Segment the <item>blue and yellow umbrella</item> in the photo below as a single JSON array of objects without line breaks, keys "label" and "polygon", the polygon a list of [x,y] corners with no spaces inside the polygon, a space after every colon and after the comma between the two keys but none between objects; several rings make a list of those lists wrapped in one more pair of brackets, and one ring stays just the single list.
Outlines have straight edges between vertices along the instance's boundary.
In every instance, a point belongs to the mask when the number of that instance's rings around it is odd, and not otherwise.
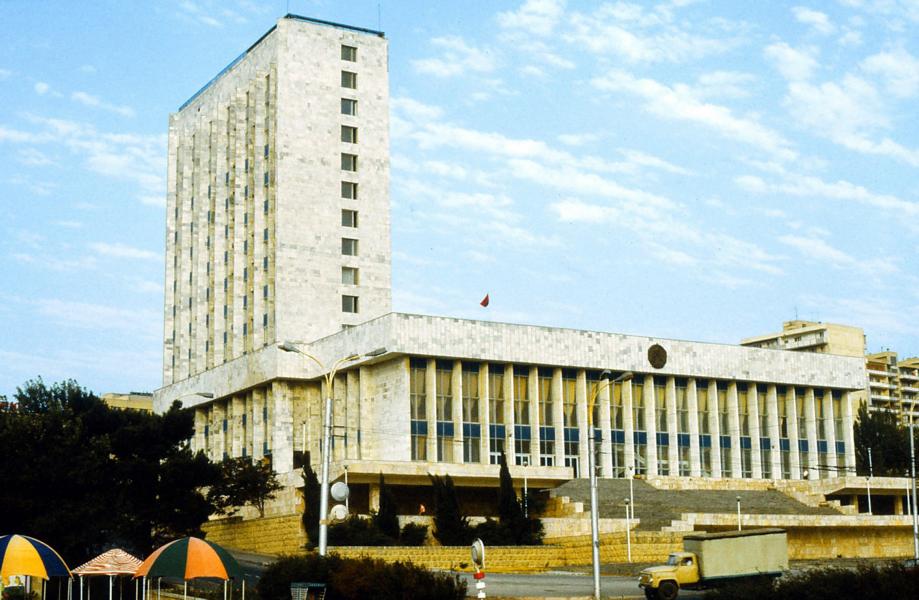
[{"label": "blue and yellow umbrella", "polygon": [[46,579],[53,577],[71,577],[70,571],[66,564],[57,552],[43,542],[27,536],[14,534],[0,536],[0,578],[6,579],[11,576],[28,576]]}]

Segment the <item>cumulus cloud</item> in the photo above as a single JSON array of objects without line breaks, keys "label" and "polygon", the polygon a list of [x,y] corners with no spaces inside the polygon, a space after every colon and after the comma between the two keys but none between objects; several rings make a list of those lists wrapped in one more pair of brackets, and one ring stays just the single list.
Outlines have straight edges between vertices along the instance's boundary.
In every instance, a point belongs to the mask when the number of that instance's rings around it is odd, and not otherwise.
[{"label": "cumulus cloud", "polygon": [[901,98],[908,98],[914,96],[919,90],[919,60],[903,48],[873,54],[861,62],[861,68],[868,73],[878,75],[884,83],[887,90],[892,94]]},{"label": "cumulus cloud", "polygon": [[614,70],[591,81],[597,89],[614,93],[625,92],[638,96],[644,100],[645,109],[662,118],[692,122],[709,128],[728,138],[752,145],[786,160],[794,159],[797,155],[789,141],[779,133],[759,123],[755,118],[737,116],[728,107],[699,100],[690,88],[678,85],[668,86],[652,79],[640,79],[624,71]]},{"label": "cumulus cloud", "polygon": [[462,37],[453,35],[432,38],[431,45],[442,50],[440,57],[419,59],[412,61],[413,67],[420,73],[442,78],[447,78],[464,74],[468,72],[489,73],[495,70],[496,65],[490,50],[482,50],[467,43]]},{"label": "cumulus cloud", "polygon": [[819,65],[813,54],[813,50],[801,50],[793,48],[786,43],[780,41],[765,48],[764,53],[767,59],[774,64],[783,77],[791,81],[809,80]]},{"label": "cumulus cloud", "polygon": [[163,259],[159,253],[134,247],[121,243],[112,243],[98,242],[89,244],[89,246],[97,255],[115,258],[122,258],[159,261]]},{"label": "cumulus cloud", "polygon": [[564,0],[528,0],[517,10],[498,13],[497,19],[500,26],[507,29],[520,30],[535,35],[546,36],[552,33],[564,13],[565,5]]},{"label": "cumulus cloud", "polygon": [[817,32],[826,35],[834,33],[836,28],[825,13],[801,6],[795,6],[792,10],[797,20],[802,23],[810,26]]},{"label": "cumulus cloud", "polygon": [[126,117],[135,117],[135,112],[131,107],[115,105],[104,101],[99,97],[80,91],[76,91],[71,94],[71,99],[76,102],[85,106],[102,109]]}]

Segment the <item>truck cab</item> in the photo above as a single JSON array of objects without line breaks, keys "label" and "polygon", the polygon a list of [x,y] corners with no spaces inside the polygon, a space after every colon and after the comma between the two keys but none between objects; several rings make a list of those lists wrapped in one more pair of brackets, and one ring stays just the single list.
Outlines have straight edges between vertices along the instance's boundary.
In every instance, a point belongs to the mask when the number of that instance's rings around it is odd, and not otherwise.
[{"label": "truck cab", "polygon": [[690,588],[699,582],[699,575],[698,560],[695,554],[690,552],[677,552],[669,555],[668,559],[665,565],[647,568],[641,571],[639,579],[639,586],[644,590],[646,597],[650,600],[672,600],[677,597],[680,588]]}]

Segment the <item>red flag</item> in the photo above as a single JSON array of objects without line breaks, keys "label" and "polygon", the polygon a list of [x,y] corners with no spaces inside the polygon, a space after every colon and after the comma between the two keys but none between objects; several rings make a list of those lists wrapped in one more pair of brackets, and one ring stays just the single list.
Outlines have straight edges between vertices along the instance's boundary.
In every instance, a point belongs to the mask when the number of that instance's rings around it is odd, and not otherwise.
[{"label": "red flag", "polygon": [[481,307],[487,307],[489,304],[489,294],[486,294],[486,295],[480,303]]}]

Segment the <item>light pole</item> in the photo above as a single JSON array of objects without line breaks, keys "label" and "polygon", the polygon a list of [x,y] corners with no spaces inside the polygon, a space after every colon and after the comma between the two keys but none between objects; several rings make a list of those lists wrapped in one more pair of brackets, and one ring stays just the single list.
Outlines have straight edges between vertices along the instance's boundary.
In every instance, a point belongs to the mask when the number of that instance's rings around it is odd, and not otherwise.
[{"label": "light pole", "polygon": [[741,498],[738,494],[736,497],[737,513],[737,525],[738,531],[742,531],[741,518]]},{"label": "light pole", "polygon": [[867,451],[868,455],[869,471],[868,477],[866,478],[867,486],[867,490],[868,512],[869,515],[873,514],[872,507],[871,489],[870,485],[873,472],[872,452],[872,448],[868,446]]},{"label": "light pole", "polygon": [[631,549],[631,514],[630,516],[631,505],[630,501],[627,497],[625,500],[624,498],[625,503],[626,513],[626,530],[627,552],[627,559],[630,564],[632,562]]},{"label": "light pole", "polygon": [[910,461],[913,497],[913,523],[914,559],[919,561],[919,521],[917,521],[917,513],[919,513],[916,504],[917,499],[916,492],[915,450],[914,443],[913,422],[911,416],[909,425],[910,445]]},{"label": "light pole", "polygon": [[630,518],[634,520],[634,492],[633,488],[634,476],[634,467],[630,465],[628,468],[629,472],[629,496]]},{"label": "light pole", "polygon": [[316,357],[298,348],[294,343],[288,341],[279,345],[279,349],[286,352],[292,352],[300,354],[310,359],[318,365],[322,371],[326,371],[324,375],[326,382],[326,391],[325,410],[323,418],[322,455],[320,501],[319,538],[318,551],[320,556],[325,556],[327,552],[329,478],[332,429],[332,403],[334,378],[340,366],[345,363],[365,357],[379,356],[387,351],[383,348],[378,349],[367,353],[350,355],[337,360],[327,372],[323,363]]},{"label": "light pole", "polygon": [[600,600],[600,570],[599,547],[599,525],[595,455],[594,429],[592,419],[594,405],[601,389],[617,383],[630,380],[633,376],[633,372],[625,372],[612,381],[610,378],[612,373],[608,370],[603,370],[600,376],[600,381],[596,382],[589,400],[587,413],[588,421],[588,462],[591,504],[592,558],[594,591],[595,600]]}]

